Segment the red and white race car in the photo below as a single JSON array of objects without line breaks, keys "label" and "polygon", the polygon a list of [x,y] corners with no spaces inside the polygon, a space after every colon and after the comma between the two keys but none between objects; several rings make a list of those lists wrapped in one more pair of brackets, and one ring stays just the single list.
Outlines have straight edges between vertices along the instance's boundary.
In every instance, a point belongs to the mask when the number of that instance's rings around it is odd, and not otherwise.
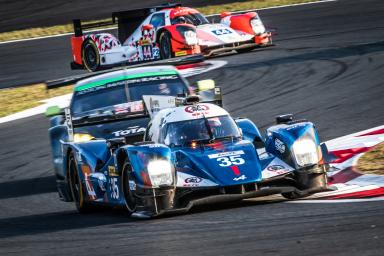
[{"label": "red and white race car", "polygon": [[[256,12],[251,12],[233,15],[228,12],[222,12],[220,23],[211,23],[200,13],[195,9],[183,7],[179,4],[170,4],[160,6],[112,13],[112,22],[93,23],[82,25],[80,20],[74,20],[75,35],[71,39],[73,60],[71,64],[72,68],[85,68],[92,72],[102,68],[130,63],[149,61],[202,53],[207,57],[218,53],[235,50],[239,52],[248,51],[257,47],[272,45],[271,32],[266,30],[260,18]],[[83,29],[95,28],[118,22],[118,39],[113,35],[109,33],[83,34]]]}]

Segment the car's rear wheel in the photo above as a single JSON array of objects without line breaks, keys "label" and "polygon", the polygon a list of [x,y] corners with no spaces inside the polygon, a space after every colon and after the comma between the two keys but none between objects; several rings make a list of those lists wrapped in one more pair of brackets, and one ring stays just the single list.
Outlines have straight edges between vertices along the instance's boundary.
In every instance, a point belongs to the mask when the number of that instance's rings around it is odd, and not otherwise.
[{"label": "car's rear wheel", "polygon": [[134,212],[136,211],[137,201],[136,203],[136,198],[134,194],[134,189],[135,183],[133,179],[132,178],[132,168],[129,162],[127,160],[124,164],[122,174],[122,180],[123,184],[122,185],[125,201],[126,208],[128,212],[130,215]]},{"label": "car's rear wheel", "polygon": [[165,31],[160,35],[159,39],[160,55],[161,59],[168,59],[173,57],[171,42],[171,36],[169,32]]},{"label": "car's rear wheel", "polygon": [[87,213],[91,211],[92,211],[92,205],[89,204],[85,199],[86,194],[85,193],[84,188],[81,181],[79,176],[79,172],[74,154],[72,153],[71,152],[69,159],[69,166],[68,164],[69,170],[69,184],[73,200],[74,200],[77,210],[81,213]]},{"label": "car's rear wheel", "polygon": [[87,40],[86,42],[85,40],[82,50],[82,56],[84,67],[88,70],[92,72],[99,70],[100,66],[100,55],[97,46],[93,40]]}]

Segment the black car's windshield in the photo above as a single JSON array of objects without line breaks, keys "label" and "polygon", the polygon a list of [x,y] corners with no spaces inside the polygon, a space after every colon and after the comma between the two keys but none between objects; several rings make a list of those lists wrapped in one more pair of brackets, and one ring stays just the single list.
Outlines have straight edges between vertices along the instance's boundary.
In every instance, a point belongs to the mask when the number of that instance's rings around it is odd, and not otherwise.
[{"label": "black car's windshield", "polygon": [[71,107],[71,111],[74,116],[87,112],[92,112],[92,110],[96,110],[129,102],[138,101],[142,100],[142,95],[155,95],[176,96],[179,94],[187,93],[187,87],[180,77],[174,75],[170,76],[164,76],[159,79],[150,78],[144,79],[135,79],[119,81],[120,82],[109,83],[82,90],[75,91]]},{"label": "black car's windshield", "polygon": [[169,146],[181,146],[193,141],[201,141],[224,138],[233,137],[240,137],[239,129],[233,119],[229,116],[219,116],[217,117],[203,118],[199,119],[191,120],[169,123],[164,126],[161,131],[161,142]]},{"label": "black car's windshield", "polygon": [[209,24],[208,20],[202,15],[199,13],[190,13],[188,14],[187,14],[179,16],[176,17],[171,20],[171,24],[181,24],[185,23],[194,25],[195,26],[206,24]]}]

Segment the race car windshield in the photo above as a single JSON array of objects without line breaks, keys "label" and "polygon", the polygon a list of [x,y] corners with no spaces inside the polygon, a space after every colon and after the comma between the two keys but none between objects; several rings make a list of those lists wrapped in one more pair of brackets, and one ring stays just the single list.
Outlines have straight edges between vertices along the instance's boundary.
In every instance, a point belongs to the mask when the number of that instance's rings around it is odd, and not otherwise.
[{"label": "race car windshield", "polygon": [[194,25],[195,26],[206,24],[209,24],[208,20],[202,15],[199,13],[192,13],[188,14],[176,17],[171,20],[172,25],[177,24],[181,24],[185,23]]},{"label": "race car windshield", "polygon": [[162,79],[153,79],[155,78],[126,80],[99,86],[80,91],[76,91],[74,95],[71,107],[71,115],[78,116],[84,113],[87,113],[124,103],[142,100],[142,95],[153,95],[176,96],[180,94],[188,93],[188,89],[180,77],[174,75],[170,76],[162,77]]},{"label": "race car windshield", "polygon": [[237,126],[233,119],[229,116],[220,116],[216,117],[204,118],[199,119],[176,122],[166,124],[161,130],[161,143],[170,146],[182,146],[188,143],[195,141],[202,141],[200,142],[210,141],[215,139],[230,138],[236,138],[240,136],[240,134]]}]

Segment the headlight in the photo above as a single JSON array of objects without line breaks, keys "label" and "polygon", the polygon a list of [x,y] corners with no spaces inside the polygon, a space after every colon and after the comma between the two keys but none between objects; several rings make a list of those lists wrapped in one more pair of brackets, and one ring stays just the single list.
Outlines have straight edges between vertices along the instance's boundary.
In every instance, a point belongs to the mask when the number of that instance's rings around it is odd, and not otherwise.
[{"label": "headlight", "polygon": [[88,134],[74,134],[74,142],[78,143],[79,142],[86,142],[91,140],[95,138],[94,137]]},{"label": "headlight", "polygon": [[197,36],[195,32],[190,30],[188,30],[184,32],[184,35],[187,45],[196,45],[198,43]]},{"label": "headlight", "polygon": [[173,176],[172,167],[170,162],[166,160],[153,160],[151,161],[150,161],[147,167],[148,173],[153,187],[157,187],[161,185],[172,185],[173,183]]},{"label": "headlight", "polygon": [[263,24],[260,19],[252,19],[250,22],[253,30],[255,33],[256,34],[260,34],[265,32],[265,28]]},{"label": "headlight", "polygon": [[316,164],[319,162],[317,151],[317,146],[313,140],[309,138],[304,138],[298,140],[293,144],[292,149],[296,159],[297,164],[302,167],[304,166]]}]

